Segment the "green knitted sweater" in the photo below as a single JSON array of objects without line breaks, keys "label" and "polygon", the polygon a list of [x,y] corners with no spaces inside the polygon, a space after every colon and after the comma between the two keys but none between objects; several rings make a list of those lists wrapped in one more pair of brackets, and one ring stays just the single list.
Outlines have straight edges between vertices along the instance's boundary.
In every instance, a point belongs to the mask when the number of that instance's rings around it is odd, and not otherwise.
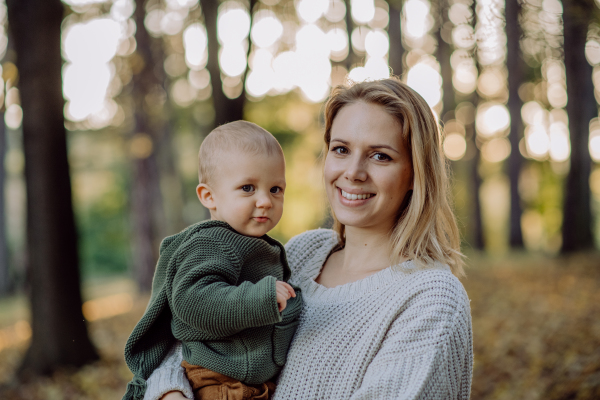
[{"label": "green knitted sweater", "polygon": [[283,246],[277,241],[266,235],[259,238],[241,235],[223,221],[204,221],[191,226],[178,234],[165,238],[160,247],[160,255],[153,281],[151,298],[144,314],[134,329],[125,346],[125,359],[134,376],[123,399],[142,400],[145,392],[146,381],[177,339],[183,342],[183,358],[192,365],[199,365],[249,384],[257,384],[267,381],[277,374],[285,362],[288,348],[296,329],[302,303],[299,290],[295,288],[297,296],[288,300],[286,309],[280,314],[276,299],[276,280],[289,280],[290,272]]}]

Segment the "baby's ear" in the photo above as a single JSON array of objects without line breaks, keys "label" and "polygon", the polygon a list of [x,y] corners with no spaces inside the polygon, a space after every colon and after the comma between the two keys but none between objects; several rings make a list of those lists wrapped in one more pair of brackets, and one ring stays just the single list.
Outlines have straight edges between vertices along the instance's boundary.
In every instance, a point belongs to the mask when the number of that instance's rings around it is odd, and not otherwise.
[{"label": "baby's ear", "polygon": [[196,189],[197,195],[199,199],[203,206],[210,210],[216,210],[216,203],[214,198],[212,189],[205,183],[200,183]]}]

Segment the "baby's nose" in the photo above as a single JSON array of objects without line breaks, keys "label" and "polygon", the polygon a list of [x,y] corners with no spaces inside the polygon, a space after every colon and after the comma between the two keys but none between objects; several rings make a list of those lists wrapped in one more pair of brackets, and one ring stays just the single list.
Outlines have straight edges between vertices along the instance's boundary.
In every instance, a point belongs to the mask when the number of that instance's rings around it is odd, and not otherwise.
[{"label": "baby's nose", "polygon": [[270,197],[267,195],[261,195],[257,197],[256,207],[259,208],[268,208],[272,207],[272,203]]}]

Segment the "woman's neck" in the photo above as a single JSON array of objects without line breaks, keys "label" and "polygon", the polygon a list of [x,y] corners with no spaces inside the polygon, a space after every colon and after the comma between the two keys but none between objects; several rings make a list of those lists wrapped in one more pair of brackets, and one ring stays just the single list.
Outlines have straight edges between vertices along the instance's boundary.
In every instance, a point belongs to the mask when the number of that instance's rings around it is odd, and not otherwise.
[{"label": "woman's neck", "polygon": [[341,267],[347,271],[375,271],[387,268],[389,265],[391,252],[390,237],[389,232],[374,231],[369,229],[346,227],[345,231],[346,241],[343,253],[343,262]]}]

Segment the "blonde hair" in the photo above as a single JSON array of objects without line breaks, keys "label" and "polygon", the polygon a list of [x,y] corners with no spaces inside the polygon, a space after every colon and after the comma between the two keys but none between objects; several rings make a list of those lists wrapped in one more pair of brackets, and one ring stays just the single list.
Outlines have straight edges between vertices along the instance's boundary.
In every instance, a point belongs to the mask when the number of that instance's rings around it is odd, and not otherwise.
[{"label": "blonde hair", "polygon": [[[411,88],[393,76],[391,79],[358,83],[350,86],[340,85],[333,90],[325,106],[325,146],[330,147],[332,123],[341,108],[354,103],[361,102],[379,105],[388,113],[400,122],[402,129],[402,137],[411,156],[413,175],[413,190],[408,192],[391,234],[392,248],[392,263],[396,264],[402,256],[413,260],[417,266],[424,267],[436,261],[449,265],[453,273],[458,276],[464,275],[463,266],[463,255],[460,250],[460,237],[453,211],[450,204],[450,191],[448,167],[441,146],[441,130],[431,109],[424,99]],[[345,245],[345,227],[333,215],[335,231],[339,234],[341,245]]]},{"label": "blonde hair", "polygon": [[200,147],[198,157],[199,167],[198,165],[199,183],[207,183],[213,177],[219,164],[221,154],[232,149],[248,153],[256,154],[279,155],[283,158],[283,152],[281,146],[273,135],[262,127],[248,121],[238,120],[220,126],[211,131],[203,141]]}]

